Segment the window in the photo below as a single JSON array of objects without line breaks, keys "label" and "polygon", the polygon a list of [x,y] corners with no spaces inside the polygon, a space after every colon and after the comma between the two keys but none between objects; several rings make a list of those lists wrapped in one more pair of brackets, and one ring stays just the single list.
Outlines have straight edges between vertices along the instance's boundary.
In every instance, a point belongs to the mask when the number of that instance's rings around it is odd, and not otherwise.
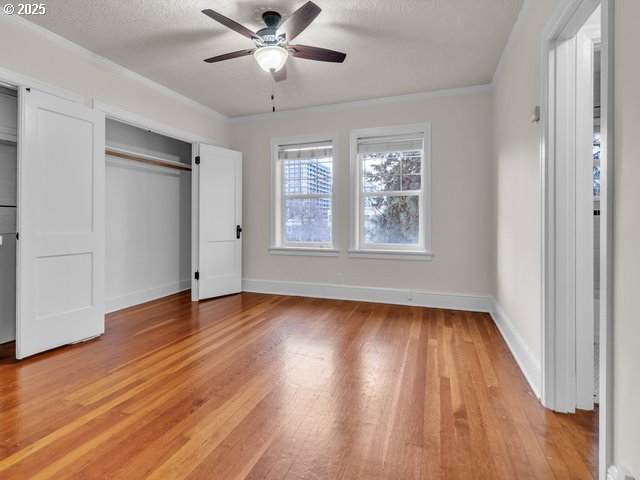
[{"label": "window", "polygon": [[601,139],[600,128],[598,125],[595,129],[593,136],[593,179],[594,183],[593,188],[593,197],[598,201],[600,197],[600,189],[601,181],[600,183],[601,173],[600,155],[601,153]]},{"label": "window", "polygon": [[353,217],[351,257],[361,257],[431,259],[430,196],[431,181],[430,142],[430,123],[404,126],[369,129],[352,131],[351,136]]},{"label": "window", "polygon": [[337,255],[338,251],[333,248],[333,184],[335,135],[322,135],[274,139],[272,143],[273,187],[273,227],[271,253]]}]

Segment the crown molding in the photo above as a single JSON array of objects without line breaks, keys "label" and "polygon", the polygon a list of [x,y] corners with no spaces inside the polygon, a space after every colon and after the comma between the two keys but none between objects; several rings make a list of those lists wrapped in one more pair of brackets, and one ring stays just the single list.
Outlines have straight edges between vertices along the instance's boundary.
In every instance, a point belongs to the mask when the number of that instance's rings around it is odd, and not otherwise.
[{"label": "crown molding", "polygon": [[410,94],[383,97],[340,103],[299,108],[295,109],[233,117],[230,118],[231,123],[240,123],[249,121],[280,118],[294,116],[307,113],[322,112],[329,112],[367,107],[370,106],[400,102],[417,101],[434,98],[452,96],[465,95],[491,91],[493,87],[491,84],[484,84],[465,87],[429,91]]},{"label": "crown molding", "polygon": [[523,23],[529,8],[532,3],[532,0],[524,0],[521,8],[502,53],[498,64],[491,81],[490,85],[494,88],[501,75],[506,59],[514,44],[516,39],[520,32]]},{"label": "crown molding", "polygon": [[69,40],[59,35],[16,15],[0,15],[1,18],[27,29],[40,36],[75,53],[80,56],[96,63],[114,72],[141,83],[150,88],[182,103],[198,110],[219,121],[228,122],[228,117],[208,107],[173,90],[128,69]]}]

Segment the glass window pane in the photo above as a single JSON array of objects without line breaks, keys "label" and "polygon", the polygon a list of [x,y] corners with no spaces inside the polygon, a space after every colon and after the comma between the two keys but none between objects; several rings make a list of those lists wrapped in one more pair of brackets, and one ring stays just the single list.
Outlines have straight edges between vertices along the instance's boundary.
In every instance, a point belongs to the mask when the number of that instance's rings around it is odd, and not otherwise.
[{"label": "glass window pane", "polygon": [[405,196],[387,196],[365,197],[364,202],[364,240],[366,244],[396,244],[417,245],[419,241],[419,197],[415,194]]},{"label": "glass window pane", "polygon": [[371,176],[365,176],[363,179],[363,191],[366,192],[389,191],[396,191],[400,190],[400,176],[378,175],[373,175]]},{"label": "glass window pane", "polygon": [[396,175],[400,174],[400,158],[398,154],[391,152],[393,153],[381,154],[382,161],[381,162],[381,173],[392,175]]},{"label": "glass window pane", "polygon": [[421,190],[421,175],[403,175],[402,180],[402,190]]},{"label": "glass window pane", "polygon": [[322,194],[332,192],[332,158],[325,158],[323,159],[305,159],[283,160],[284,164],[283,173],[283,182],[285,195]]},{"label": "glass window pane", "polygon": [[380,173],[381,158],[376,156],[366,155],[363,159],[363,175],[375,175]]},{"label": "glass window pane", "polygon": [[285,242],[291,242],[324,243],[331,243],[331,198],[303,198],[299,199],[285,199]]},{"label": "glass window pane", "polygon": [[372,154],[366,154],[362,156],[363,166],[363,175],[374,175],[389,174],[396,175],[400,173],[399,169],[400,161],[398,154],[394,153],[384,154],[385,153],[379,154],[374,153]]},{"label": "glass window pane", "polygon": [[601,183],[600,179],[601,173],[600,162],[601,158],[601,135],[599,131],[595,131],[593,135],[593,197],[600,197],[600,191]]},{"label": "glass window pane", "polygon": [[416,151],[414,152],[404,152],[401,157],[402,163],[402,174],[420,174],[421,172],[422,155],[420,151]]},{"label": "glass window pane", "polygon": [[417,190],[421,189],[421,179],[422,155],[421,151],[404,152],[368,153],[361,156],[363,164],[363,179],[362,183],[364,192],[392,191],[407,190]]}]

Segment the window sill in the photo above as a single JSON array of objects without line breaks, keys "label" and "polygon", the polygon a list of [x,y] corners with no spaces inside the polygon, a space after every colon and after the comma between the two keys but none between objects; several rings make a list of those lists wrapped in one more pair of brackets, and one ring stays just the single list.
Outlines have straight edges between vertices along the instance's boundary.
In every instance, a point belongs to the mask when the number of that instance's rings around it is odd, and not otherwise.
[{"label": "window sill", "polygon": [[269,247],[270,254],[275,255],[283,255],[306,256],[338,257],[340,253],[337,249],[321,247]]},{"label": "window sill", "polygon": [[351,258],[380,259],[406,260],[429,261],[435,256],[432,252],[420,251],[415,251],[385,250],[363,249],[352,249],[348,251]]}]

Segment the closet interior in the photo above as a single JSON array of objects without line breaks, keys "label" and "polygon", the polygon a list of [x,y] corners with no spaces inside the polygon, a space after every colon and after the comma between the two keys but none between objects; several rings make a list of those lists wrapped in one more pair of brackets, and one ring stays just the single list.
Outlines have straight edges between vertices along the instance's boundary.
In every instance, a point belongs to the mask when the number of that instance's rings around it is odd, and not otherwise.
[{"label": "closet interior", "polygon": [[17,90],[0,84],[0,344],[15,340],[16,272],[17,186]]},{"label": "closet interior", "polygon": [[114,311],[191,288],[191,217],[192,213],[191,182],[192,144],[128,124],[107,118],[106,129],[106,312]]}]

